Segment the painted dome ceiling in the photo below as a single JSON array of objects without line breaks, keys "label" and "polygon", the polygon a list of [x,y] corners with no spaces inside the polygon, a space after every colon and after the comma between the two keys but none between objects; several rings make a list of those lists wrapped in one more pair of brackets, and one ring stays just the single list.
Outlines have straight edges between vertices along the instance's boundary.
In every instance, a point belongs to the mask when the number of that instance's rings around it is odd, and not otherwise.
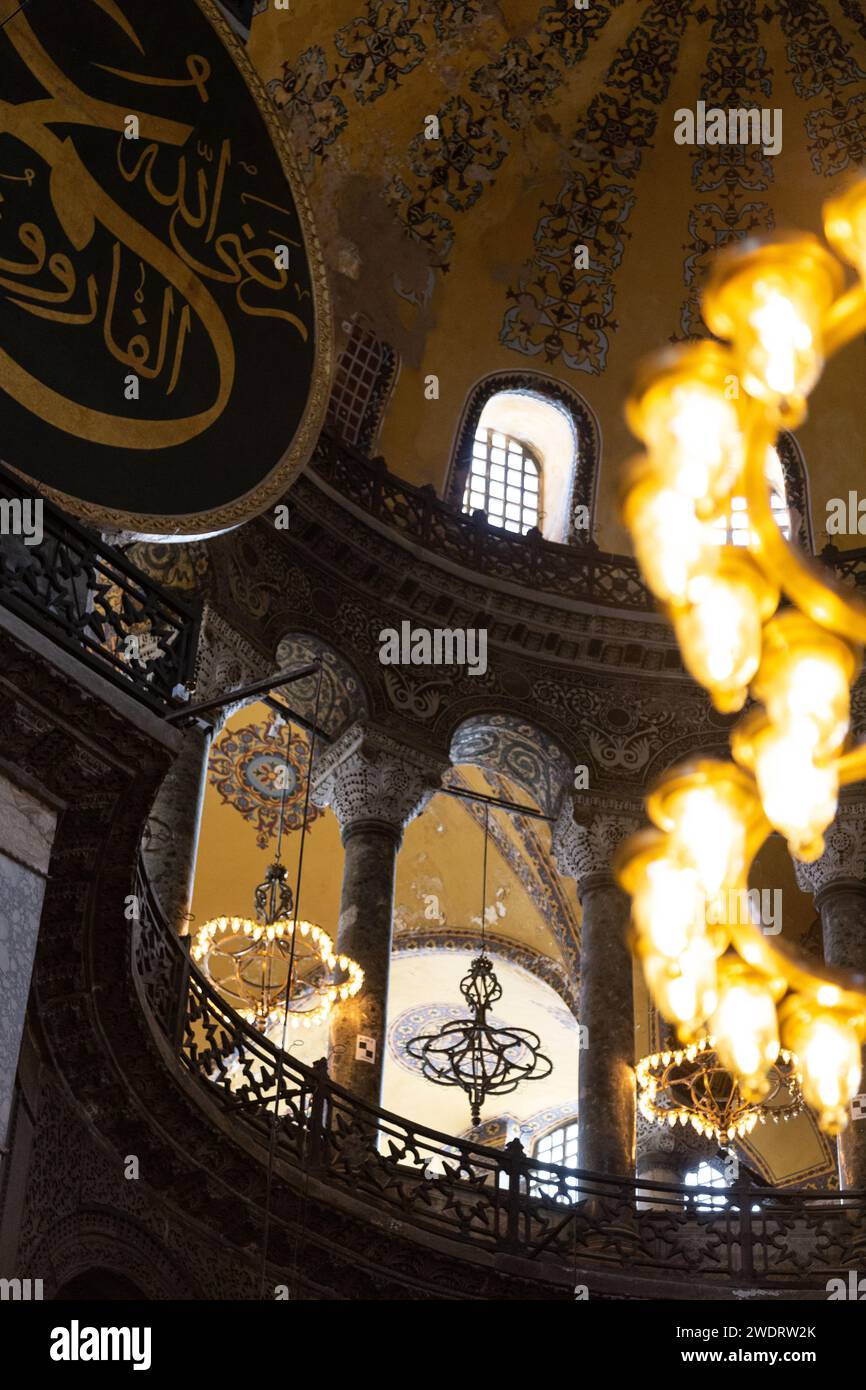
[{"label": "painted dome ceiling", "polygon": [[[493,371],[544,372],[579,390],[600,421],[603,449],[597,539],[604,549],[626,548],[613,506],[616,472],[633,447],[622,419],[622,405],[637,359],[666,342],[703,334],[698,290],[714,253],[732,239],[788,226],[819,232],[821,203],[863,159],[866,146],[866,11],[859,0],[749,0],[588,0],[587,6],[512,0],[333,0],[326,6],[281,10],[259,1],[248,48],[284,118],[305,171],[331,275],[338,328],[358,313],[400,356],[401,370],[378,445],[396,473],[443,489],[460,412],[473,385]],[[799,435],[812,479],[833,490],[863,432],[850,398],[864,366],[859,344],[831,364],[814,399],[814,414]],[[677,144],[677,110],[707,107],[763,109],[779,125],[780,146]],[[439,400],[425,401],[424,380],[439,376]],[[575,267],[575,246],[586,246],[588,265]]]}]

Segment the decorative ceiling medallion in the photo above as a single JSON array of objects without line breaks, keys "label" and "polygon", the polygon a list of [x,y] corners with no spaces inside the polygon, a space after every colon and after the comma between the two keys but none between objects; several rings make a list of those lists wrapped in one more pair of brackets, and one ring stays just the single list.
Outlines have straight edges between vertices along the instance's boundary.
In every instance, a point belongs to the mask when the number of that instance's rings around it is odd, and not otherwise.
[{"label": "decorative ceiling medallion", "polygon": [[[224,803],[233,806],[244,818],[255,824],[258,848],[266,849],[278,833],[281,802],[283,798],[283,832],[301,829],[304,812],[304,783],[309,756],[309,740],[296,731],[286,756],[284,724],[264,722],[235,729],[225,729],[216,740],[209,761],[209,779]],[[308,827],[324,813],[311,802],[307,814]]]},{"label": "decorative ceiling medallion", "polygon": [[5,112],[0,137],[4,213],[0,229],[0,418],[6,461],[61,505],[96,526],[163,535],[202,533],[239,524],[279,499],[306,461],[324,416],[331,344],[325,276],[305,197],[283,130],[245,53],[211,0],[175,0],[168,13],[150,0],[44,0],[27,8],[0,0],[0,72]]}]

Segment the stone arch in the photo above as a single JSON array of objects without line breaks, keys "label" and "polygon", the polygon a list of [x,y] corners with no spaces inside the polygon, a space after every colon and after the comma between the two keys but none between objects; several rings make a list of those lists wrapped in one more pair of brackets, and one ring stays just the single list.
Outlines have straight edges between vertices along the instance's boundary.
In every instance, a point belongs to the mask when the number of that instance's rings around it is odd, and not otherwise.
[{"label": "stone arch", "polygon": [[[493,931],[485,932],[484,944],[487,954],[506,961],[547,984],[562,1000],[566,1008],[578,1019],[578,1003],[574,975],[560,963],[542,952]],[[395,932],[391,955],[422,955],[429,953],[465,951],[476,953],[481,949],[481,937],[477,929],[452,926],[441,927],[426,923],[422,928],[398,928]]]},{"label": "stone arch", "polygon": [[186,1264],[160,1242],[134,1218],[117,1212],[91,1207],[66,1216],[50,1227],[33,1251],[30,1263],[36,1274],[44,1280],[46,1297],[66,1296],[62,1291],[76,1280],[97,1271],[105,1278],[115,1275],[123,1286],[133,1285],[148,1300],[198,1299],[203,1296],[198,1281]]},{"label": "stone arch", "polygon": [[[289,632],[278,641],[275,653],[276,669],[284,669],[320,658],[323,663],[322,688],[318,723],[334,739],[352,724],[366,718],[369,712],[369,700],[366,686],[352,664],[339,652],[317,636],[309,633]],[[312,722],[315,713],[317,677],[312,676],[277,691],[296,712]]]},{"label": "stone arch", "polygon": [[[527,394],[560,407],[569,416],[575,435],[575,463],[568,509],[569,520],[566,539],[571,544],[593,544],[598,473],[601,454],[600,425],[594,412],[582,396],[566,383],[540,372],[503,370],[487,375],[473,387],[466,401],[457,427],[445,495],[448,501],[457,508],[461,506],[467,477],[470,469],[473,442],[484,407],[492,397],[503,392]],[[576,526],[577,507],[586,507],[589,514],[589,527]]]},{"label": "stone arch", "polygon": [[566,792],[573,784],[573,761],[561,744],[535,724],[506,711],[472,714],[460,722],[452,732],[449,753],[452,763],[474,764],[483,770],[508,777],[532,797],[545,816],[555,817]]},{"label": "stone arch", "polygon": [[[510,713],[496,711],[471,715],[463,719],[452,732],[449,754],[453,764],[471,764],[492,778],[495,793],[497,777],[506,777],[531,798],[550,821],[551,836],[554,828],[553,819],[569,801],[573,780],[573,762],[560,743],[537,725]],[[541,850],[534,831],[523,830],[527,851],[544,869],[542,876],[544,897],[543,916],[562,953],[573,989],[579,977],[579,929],[561,885],[561,876],[553,858]],[[465,802],[467,814],[481,826],[485,823],[482,804]],[[491,834],[501,853],[508,857],[508,840],[499,836],[495,819],[491,817]]]}]

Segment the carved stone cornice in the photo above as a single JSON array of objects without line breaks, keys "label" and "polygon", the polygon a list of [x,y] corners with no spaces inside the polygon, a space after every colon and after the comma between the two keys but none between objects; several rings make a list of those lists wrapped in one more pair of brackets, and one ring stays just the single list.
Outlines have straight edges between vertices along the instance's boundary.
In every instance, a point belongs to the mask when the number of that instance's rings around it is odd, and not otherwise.
[{"label": "carved stone cornice", "polygon": [[574,878],[580,894],[591,881],[613,881],[611,865],[614,854],[620,842],[637,829],[639,824],[637,816],[620,811],[606,810],[593,814],[583,823],[575,820],[573,805],[567,800],[553,826],[552,851],[560,872]]},{"label": "carved stone cornice", "polygon": [[866,888],[866,805],[854,804],[841,807],[835,820],[825,836],[825,850],[819,859],[810,864],[793,861],[797,880],[802,891],[812,893],[817,899],[831,887],[844,883],[852,885],[859,884]]},{"label": "carved stone cornice", "polygon": [[[225,692],[242,687],[270,673],[274,664],[209,604],[205,604],[202,618],[195,675],[195,697],[197,701],[213,698]],[[226,719],[242,702],[224,706],[221,719]]]},{"label": "carved stone cornice", "polygon": [[411,747],[378,730],[355,723],[316,759],[313,775],[312,798],[318,806],[331,808],[339,821],[343,837],[360,824],[375,823],[386,825],[398,834],[423,808],[440,785],[442,774],[448,764],[434,756]]}]

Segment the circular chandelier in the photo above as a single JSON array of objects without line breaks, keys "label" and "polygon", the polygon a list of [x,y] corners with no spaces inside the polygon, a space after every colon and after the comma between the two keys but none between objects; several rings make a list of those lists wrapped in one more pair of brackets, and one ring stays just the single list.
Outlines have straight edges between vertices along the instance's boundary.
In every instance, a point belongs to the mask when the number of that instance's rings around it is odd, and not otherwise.
[{"label": "circular chandelier", "polygon": [[470,1010],[470,1016],[446,1023],[436,1033],[419,1035],[406,1043],[407,1054],[420,1063],[424,1078],[434,1084],[461,1088],[468,1097],[473,1126],[480,1123],[482,1107],[489,1096],[512,1093],[521,1082],[543,1079],[552,1073],[552,1062],[541,1051],[540,1037],[526,1028],[495,1026],[487,1015],[502,995],[502,988],[485,948],[487,863],[489,820],[489,805],[485,804],[480,953],[470,963],[469,970],[460,983],[460,990]]},{"label": "circular chandelier", "polygon": [[256,919],[234,916],[213,918],[201,925],[190,948],[193,959],[202,964],[213,984],[243,1018],[265,1032],[279,1022],[287,1022],[291,1027],[312,1027],[327,1019],[335,1003],[357,994],[363,985],[363,970],[346,955],[337,956],[330,936],[318,925],[289,915],[292,909],[292,895],[285,867],[278,861],[269,867],[265,880],[255,889]]},{"label": "circular chandelier", "polygon": [[[291,730],[287,723],[285,752],[279,783],[281,791],[275,861],[269,866],[264,880],[254,888],[254,917],[222,916],[207,920],[197,931],[191,945],[191,957],[202,966],[211,981],[241,1017],[264,1033],[280,1022],[285,1036],[286,1026],[310,1028],[325,1021],[336,1004],[358,994],[363,985],[364,972],[356,962],[344,954],[337,955],[331,937],[319,925],[297,917],[287,871],[280,859],[289,779]],[[313,750],[310,744],[298,866],[297,890],[300,895],[304,845],[309,815],[310,784]],[[278,714],[278,724],[285,722]]]},{"label": "circular chandelier", "polygon": [[[620,846],[615,865],[619,881],[631,895],[635,942],[651,995],[687,1045],[710,1033],[720,1058],[748,1100],[765,1101],[782,1044],[798,1055],[803,1094],[827,1134],[842,1132],[861,1079],[861,1045],[866,1037],[866,979],[852,972],[816,964],[730,907],[747,890],[749,867],[768,834],[780,832],[794,857],[807,863],[819,857],[843,786],[866,778],[866,743],[849,748],[850,687],[860,669],[866,636],[866,605],[785,539],[773,514],[766,478],[767,456],[781,429],[798,425],[827,356],[866,331],[866,181],[826,204],[823,221],[829,242],[857,271],[857,281],[845,290],[843,266],[817,238],[799,234],[769,244],[743,243],[720,256],[704,297],[704,319],[718,340],[687,344],[657,356],[642,371],[626,408],[629,425],[646,447],[623,481],[623,511],[645,579],[673,623],[686,667],[722,712],[738,711],[750,696],[753,706],[732,732],[733,763],[706,759],[683,764],[664,776],[646,802],[652,826]],[[718,546],[712,523],[732,511],[733,498],[745,500],[749,527],[744,547]]]},{"label": "circular chandelier", "polygon": [[690,1124],[700,1136],[715,1139],[722,1147],[751,1132],[758,1123],[787,1121],[802,1111],[804,1103],[794,1055],[782,1048],[768,1072],[770,1086],[764,1101],[754,1102],[744,1095],[736,1079],[721,1062],[712,1037],[706,1035],[683,1048],[668,1050],[644,1058],[637,1064],[638,1106],[647,1120],[670,1126]]}]

